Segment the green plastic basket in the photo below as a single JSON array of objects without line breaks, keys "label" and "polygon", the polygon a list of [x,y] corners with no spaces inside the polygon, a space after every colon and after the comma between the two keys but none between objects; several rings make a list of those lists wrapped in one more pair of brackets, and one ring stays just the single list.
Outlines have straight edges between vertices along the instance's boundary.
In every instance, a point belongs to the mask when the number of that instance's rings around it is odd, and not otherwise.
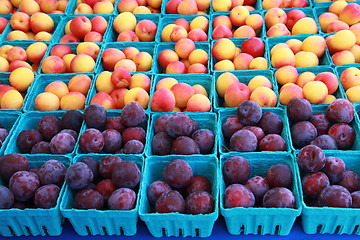
[{"label": "green plastic basket", "polygon": [[236,235],[245,234],[256,234],[263,235],[267,234],[276,235],[288,235],[290,232],[295,220],[301,213],[302,206],[301,201],[298,178],[299,173],[298,168],[293,159],[293,155],[289,154],[265,153],[247,153],[239,154],[232,153],[230,154],[223,154],[221,157],[220,171],[225,160],[233,156],[242,156],[249,161],[251,168],[251,177],[258,175],[264,177],[270,166],[277,164],[285,164],[289,165],[293,173],[293,178],[292,191],[294,195],[296,203],[295,209],[289,208],[271,208],[257,207],[247,208],[239,207],[231,209],[224,208],[223,199],[226,188],[222,175],[219,179],[220,183],[220,210],[222,215],[224,216],[227,228],[230,234]]},{"label": "green plastic basket", "polygon": [[[219,209],[218,201],[219,187],[218,180],[220,175],[217,158],[214,156],[173,156],[157,157],[156,155],[146,159],[143,179],[141,189],[141,199],[139,213],[140,218],[146,223],[148,229],[152,235],[156,237],[169,236],[209,237],[210,236],[215,222],[218,217]],[[163,180],[162,173],[165,166],[174,159],[182,159],[188,162],[192,168],[194,174],[202,175],[209,179],[209,180],[212,185],[212,196],[215,201],[215,208],[213,213],[196,215],[173,213],[154,213],[152,210],[147,197],[147,187],[153,182],[159,180]]]}]

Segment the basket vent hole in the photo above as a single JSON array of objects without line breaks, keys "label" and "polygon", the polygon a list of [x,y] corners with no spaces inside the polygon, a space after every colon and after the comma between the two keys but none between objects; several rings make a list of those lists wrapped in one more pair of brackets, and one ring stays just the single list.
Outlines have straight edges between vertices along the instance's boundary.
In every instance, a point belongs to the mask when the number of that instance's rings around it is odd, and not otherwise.
[{"label": "basket vent hole", "polygon": [[31,235],[31,232],[28,226],[25,226],[25,228],[28,234]]},{"label": "basket vent hole", "polygon": [[123,235],[124,235],[124,232],[123,227],[120,227],[120,234]]},{"label": "basket vent hole", "polygon": [[47,235],[48,234],[47,229],[45,226],[42,226],[42,228],[45,234]]},{"label": "basket vent hole", "polygon": [[162,228],[162,235],[165,236],[166,236],[166,232],[165,228]]},{"label": "basket vent hole", "polygon": [[196,227],[195,232],[196,237],[199,237],[200,235],[200,230],[201,229],[197,228]]},{"label": "basket vent hole", "polygon": [[86,228],[87,232],[90,236],[91,235],[91,231],[89,227],[87,225]]},{"label": "basket vent hole", "polygon": [[317,228],[317,233],[322,233],[323,229],[323,226],[322,225],[318,225]]},{"label": "basket vent hole", "polygon": [[359,225],[356,225],[353,232],[355,234],[357,234],[359,230]]},{"label": "basket vent hole", "polygon": [[342,231],[342,226],[340,225],[338,225],[335,230],[335,233],[338,234]]},{"label": "basket vent hole", "polygon": [[246,226],[242,225],[240,227],[240,233],[244,233],[245,227]]},{"label": "basket vent hole", "polygon": [[276,225],[275,232],[275,234],[280,234],[281,229],[280,225]]},{"label": "basket vent hole", "polygon": [[11,226],[8,226],[8,227],[10,231],[10,233],[13,237],[15,234]]},{"label": "basket vent hole", "polygon": [[262,225],[259,225],[258,228],[258,234],[261,234],[262,232]]},{"label": "basket vent hole", "polygon": [[104,234],[107,235],[107,231],[105,226],[103,226],[102,229]]},{"label": "basket vent hole", "polygon": [[182,237],[183,235],[183,230],[181,229],[179,229],[179,237]]}]

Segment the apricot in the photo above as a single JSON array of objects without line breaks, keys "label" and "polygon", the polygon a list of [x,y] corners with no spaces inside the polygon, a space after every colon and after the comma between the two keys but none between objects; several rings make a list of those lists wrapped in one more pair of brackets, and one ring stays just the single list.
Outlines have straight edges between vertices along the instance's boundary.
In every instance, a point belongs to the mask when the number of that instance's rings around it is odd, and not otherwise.
[{"label": "apricot", "polygon": [[54,94],[60,99],[66,94],[69,92],[68,86],[63,82],[59,80],[50,83],[46,86],[44,92],[49,92]]},{"label": "apricot", "polygon": [[250,100],[257,102],[261,107],[275,107],[277,103],[277,99],[276,95],[274,91],[266,87],[262,87],[262,86],[257,88],[251,93],[250,98]]},{"label": "apricot", "polygon": [[280,92],[279,93],[279,100],[282,105],[287,106],[287,105],[292,99],[297,98],[303,98],[302,88],[295,84],[291,84],[286,86],[285,85],[282,87]]},{"label": "apricot", "polygon": [[[286,65],[295,66],[295,62],[296,62],[294,53],[292,52],[290,48],[285,47],[281,47],[274,51],[271,57],[271,62],[273,67],[275,68],[279,68]],[[298,52],[297,54],[299,54]]]},{"label": "apricot", "polygon": [[60,109],[63,110],[83,110],[85,107],[86,98],[82,93],[78,92],[69,92],[61,98],[60,103]]},{"label": "apricot", "polygon": [[220,75],[216,81],[216,88],[217,92],[220,97],[224,97],[225,92],[229,86],[233,84],[234,83],[239,82],[239,79],[233,74],[229,72],[225,72]]},{"label": "apricot", "polygon": [[4,109],[21,109],[23,105],[23,100],[24,102],[23,96],[16,90],[9,90],[2,96],[1,101],[1,108]]},{"label": "apricot", "polygon": [[297,81],[298,73],[297,69],[295,67],[291,66],[284,66],[276,70],[275,75],[275,77],[277,81],[280,85],[284,85],[287,83],[294,83]]},{"label": "apricot", "polygon": [[9,75],[9,80],[12,86],[15,87],[18,91],[23,92],[27,90],[33,81],[35,76],[34,77],[34,73],[29,69],[24,67],[20,67],[11,72],[10,77]]},{"label": "apricot", "polygon": [[319,65],[319,60],[316,54],[312,52],[299,51],[295,56],[295,66],[296,68],[305,67],[314,67]]},{"label": "apricot", "polygon": [[125,94],[124,99],[124,101],[125,105],[131,102],[135,102],[139,104],[143,109],[147,109],[150,98],[148,92],[146,92],[143,88],[139,87],[136,87],[131,89]]},{"label": "apricot", "polygon": [[258,75],[254,77],[253,77],[248,84],[248,86],[251,92],[252,92],[257,88],[261,86],[270,88],[271,89],[272,89],[272,85],[270,80],[266,77],[264,76]]},{"label": "apricot", "polygon": [[172,86],[173,86],[179,82],[174,78],[168,77],[162,79],[156,84],[155,89],[156,91],[162,88],[166,88],[170,90]]},{"label": "apricot", "polygon": [[90,88],[91,84],[91,78],[88,76],[83,74],[79,74],[71,78],[68,84],[68,88],[70,92],[79,92],[86,96]]},{"label": "apricot", "polygon": [[54,111],[59,110],[60,102],[59,98],[54,94],[50,92],[42,92],[44,93],[40,93],[35,99],[35,106],[37,110],[42,111]]},{"label": "apricot", "polygon": [[213,44],[212,52],[214,57],[217,61],[226,60],[231,60],[234,58],[236,50],[236,46],[235,45],[231,40],[224,38],[222,38],[215,42],[214,46]]},{"label": "apricot", "polygon": [[306,99],[312,104],[319,104],[323,102],[326,98],[328,95],[328,89],[326,85],[323,82],[319,81],[310,81],[312,82],[308,82],[303,88],[303,92],[305,100]]},{"label": "apricot", "polygon": [[186,107],[186,108],[188,112],[210,112],[211,110],[211,103],[209,99],[205,95],[201,94],[194,94],[188,101]]}]

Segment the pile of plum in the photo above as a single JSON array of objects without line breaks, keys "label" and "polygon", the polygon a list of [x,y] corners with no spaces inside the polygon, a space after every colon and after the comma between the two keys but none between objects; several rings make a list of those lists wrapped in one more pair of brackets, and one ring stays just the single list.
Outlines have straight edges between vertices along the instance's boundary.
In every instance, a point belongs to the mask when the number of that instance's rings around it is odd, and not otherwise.
[{"label": "pile of plum", "polygon": [[304,173],[302,177],[302,187],[304,195],[304,200],[307,205],[320,207],[325,206],[332,207],[351,208],[349,207],[360,208],[360,178],[356,172],[350,170],[346,170],[346,166],[343,160],[337,157],[330,156],[326,157],[322,149],[314,145],[307,145],[301,149],[297,156],[297,161],[300,168]]},{"label": "pile of plum", "polygon": [[291,100],[287,106],[287,114],[291,123],[291,134],[293,145],[296,149],[300,149],[305,146],[310,144],[315,145],[324,150],[344,150],[349,149],[352,147],[355,140],[356,134],[353,128],[349,124],[354,120],[354,107],[347,99],[338,99],[331,103],[327,108],[326,114],[322,113],[314,113],[311,104],[306,99],[296,98]]},{"label": "pile of plum", "polygon": [[199,175],[193,175],[193,171],[189,163],[182,159],[175,159],[168,163],[163,170],[163,181],[158,180],[150,184],[147,190],[147,194],[149,202],[153,208],[157,213],[169,213],[174,212],[192,214],[208,214],[214,212],[215,203],[211,193],[212,185],[206,177]]},{"label": "pile of plum", "polygon": [[131,102],[122,109],[121,116],[117,116],[108,118],[106,109],[102,106],[97,104],[93,104],[87,107],[84,111],[84,120],[88,128],[79,136],[79,146],[82,152],[89,153],[100,153],[133,154],[140,154],[144,151],[144,147],[146,139],[146,132],[141,126],[145,123],[146,117],[144,109],[138,104],[134,102]]},{"label": "pile of plum", "polygon": [[259,176],[250,177],[251,167],[247,159],[240,156],[233,156],[226,160],[222,168],[224,179],[227,186],[223,199],[223,204],[224,208],[228,208],[243,207],[247,208],[255,206],[269,208],[295,208],[295,198],[291,190],[293,182],[293,174],[291,168],[285,164],[279,164],[273,165],[268,169],[265,177]]},{"label": "pile of plum", "polygon": [[85,158],[80,161],[73,164],[67,169],[65,176],[66,183],[72,191],[74,196],[74,208],[79,209],[94,209],[101,210],[105,209],[114,210],[130,210],[134,208],[136,204],[136,194],[141,177],[141,172],[137,164],[131,161],[125,161],[117,155],[107,155],[99,161],[94,158],[90,157]]},{"label": "pile of plum", "polygon": [[167,155],[172,154],[181,155],[204,154],[208,154],[212,153],[215,142],[215,135],[210,129],[200,129],[199,124],[194,120],[190,118],[187,114],[177,112],[170,115],[168,114],[163,115],[156,120],[154,124],[154,132],[155,134],[152,141],[152,150],[154,155]]},{"label": "pile of plum", "polygon": [[16,208],[20,209],[31,208],[38,208],[49,209],[56,206],[60,191],[63,184],[66,170],[66,168],[64,164],[57,160],[48,160],[40,167],[36,167],[30,168],[30,164],[28,160],[24,155],[17,153],[11,153],[5,155],[0,158],[0,176],[3,182],[8,183],[8,188],[4,186],[0,186],[0,209]]},{"label": "pile of plum", "polygon": [[70,153],[74,150],[83,119],[82,113],[76,110],[70,110],[65,113],[61,119],[53,115],[46,115],[40,119],[37,125],[37,129],[25,129],[20,132],[17,138],[16,144],[21,153],[42,154],[66,154]]},{"label": "pile of plum", "polygon": [[230,141],[230,151],[247,152],[253,152],[257,150],[262,151],[286,151],[287,147],[285,141],[281,135],[283,127],[283,121],[279,116],[272,112],[263,112],[259,104],[254,101],[249,100],[241,103],[237,109],[237,116],[228,117],[222,124],[222,131],[225,141]]}]

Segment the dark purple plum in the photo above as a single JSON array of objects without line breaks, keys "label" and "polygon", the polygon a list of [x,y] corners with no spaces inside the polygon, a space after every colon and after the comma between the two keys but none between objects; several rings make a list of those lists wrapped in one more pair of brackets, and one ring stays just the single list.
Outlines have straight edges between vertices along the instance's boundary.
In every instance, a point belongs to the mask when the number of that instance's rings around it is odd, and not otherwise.
[{"label": "dark purple plum", "polygon": [[295,208],[295,198],[293,194],[289,189],[282,187],[275,187],[266,192],[263,198],[263,206],[266,208]]},{"label": "dark purple plum", "polygon": [[297,156],[297,162],[300,168],[308,172],[316,172],[320,170],[325,166],[326,162],[325,155],[321,148],[318,147],[314,145],[309,145],[304,147],[300,150],[300,151]]},{"label": "dark purple plum", "polygon": [[266,135],[269,134],[281,134],[283,127],[283,122],[281,118],[279,116],[272,112],[264,112],[258,124],[259,127],[263,130]]},{"label": "dark purple plum", "polygon": [[265,133],[264,132],[260,127],[254,126],[246,126],[241,129],[243,130],[248,130],[255,134],[258,143],[265,137]]},{"label": "dark purple plum", "polygon": [[310,118],[309,120],[315,127],[317,129],[318,135],[327,134],[328,131],[331,125],[327,117],[324,113],[314,113]]},{"label": "dark purple plum", "polygon": [[195,131],[192,136],[192,139],[198,144],[200,151],[201,154],[207,154],[212,153],[215,142],[215,136],[213,132],[208,129],[200,129],[196,131]]},{"label": "dark purple plum", "polygon": [[171,187],[166,183],[162,181],[156,181],[152,183],[151,183],[148,188],[147,191],[147,196],[149,201],[151,205],[155,206],[157,200],[163,193],[171,190]]},{"label": "dark purple plum", "polygon": [[103,179],[97,184],[94,190],[100,193],[102,196],[105,202],[107,202],[112,193],[118,189],[111,179]]},{"label": "dark purple plum", "polygon": [[352,201],[352,208],[360,208],[360,191],[356,191],[351,193]]},{"label": "dark purple plum", "polygon": [[244,186],[245,185],[237,184],[232,184],[226,188],[223,201],[224,207],[224,208],[245,207],[243,208],[253,207],[255,203],[255,197],[251,191],[251,190]]},{"label": "dark purple plum", "polygon": [[129,141],[132,140],[137,140],[145,144],[146,137],[146,133],[144,129],[141,127],[131,127],[127,128],[123,131],[122,136],[123,144],[125,144]]},{"label": "dark purple plum", "polygon": [[117,164],[116,164],[112,173],[112,180],[115,185],[119,188],[134,188],[139,185],[141,177],[141,172],[137,164],[131,161],[123,161]]},{"label": "dark purple plum", "polygon": [[107,122],[107,112],[105,108],[101,105],[97,104],[92,104],[85,108],[83,116],[85,122],[89,128],[93,128],[100,129],[104,128]]},{"label": "dark purple plum", "polygon": [[324,150],[336,150],[338,149],[336,141],[333,138],[326,134],[324,134],[319,136],[310,143],[311,145],[315,145],[319,147]]},{"label": "dark purple plum", "polygon": [[165,114],[161,116],[155,121],[154,126],[154,133],[156,134],[162,132],[166,132],[165,127],[167,119],[171,116],[169,114]]},{"label": "dark purple plum", "polygon": [[186,198],[185,204],[186,212],[186,213],[195,215],[200,214],[208,214],[214,212],[214,208],[215,202],[211,195],[208,192],[204,191],[200,191],[192,193]]},{"label": "dark purple plum", "polygon": [[120,116],[115,116],[117,117],[110,117],[107,121],[105,128],[108,129],[114,129],[118,131],[120,133],[122,133],[125,129],[125,127]]},{"label": "dark purple plum", "polygon": [[339,180],[337,184],[342,186],[346,188],[349,192],[352,192],[360,190],[360,178],[356,172],[349,170],[345,170],[343,178],[340,180]]},{"label": "dark purple plum", "polygon": [[260,120],[262,116],[262,110],[259,104],[254,101],[248,100],[239,104],[239,105],[237,109],[237,117],[242,124],[247,126],[256,125]]},{"label": "dark purple plum", "polygon": [[114,153],[121,148],[122,144],[122,138],[121,134],[117,131],[113,129],[108,129],[102,132],[102,133],[104,141],[104,145],[103,150],[108,153]]},{"label": "dark purple plum", "polygon": [[88,165],[82,162],[77,162],[73,164],[67,169],[67,170],[65,174],[65,179],[69,187],[74,190],[80,190],[85,188],[92,182],[93,178],[93,174],[91,170],[88,166]]},{"label": "dark purple plum", "polygon": [[66,133],[72,135],[76,142],[78,138],[78,133],[75,131],[71,129],[64,129],[59,132],[61,133]]},{"label": "dark purple plum", "polygon": [[171,153],[172,143],[172,138],[168,136],[165,132],[159,132],[153,137],[152,144],[152,151],[154,155],[168,155]]},{"label": "dark purple plum", "polygon": [[339,149],[344,150],[351,148],[355,140],[356,134],[353,128],[349,125],[345,123],[339,123],[334,125],[329,129],[328,134],[330,136],[335,139],[336,142]]},{"label": "dark purple plum", "polygon": [[171,191],[164,192],[157,200],[155,207],[155,211],[159,213],[173,213],[171,212],[185,213],[185,201],[182,196],[179,192],[174,190],[169,190]]},{"label": "dark purple plum", "polygon": [[57,204],[58,196],[59,198],[60,189],[57,185],[51,184],[46,185],[42,186],[36,190],[34,197],[34,203],[36,207],[45,209],[49,209],[55,207]]},{"label": "dark purple plum", "polygon": [[4,142],[5,141],[7,136],[9,135],[9,131],[4,128],[0,128],[0,138],[1,142]]},{"label": "dark purple plum", "polygon": [[192,124],[191,119],[187,114],[183,113],[176,112],[176,113],[171,114],[169,118],[167,120],[165,126],[165,130],[168,135],[174,139],[181,136],[190,136],[191,133],[193,129],[193,125]]},{"label": "dark purple plum", "polygon": [[10,209],[14,202],[14,196],[13,194],[7,187],[0,185],[0,209]]},{"label": "dark purple plum", "polygon": [[335,157],[326,157],[326,163],[323,169],[322,170],[328,177],[330,181],[331,184],[334,184],[344,177],[345,172],[346,168],[345,164],[342,159]]},{"label": "dark purple plum", "polygon": [[326,114],[329,120],[336,123],[349,123],[353,120],[354,116],[354,108],[351,102],[345,99],[337,99],[329,105],[327,109],[327,113]]},{"label": "dark purple plum", "polygon": [[191,138],[186,136],[182,136],[177,138],[172,142],[171,154],[184,155],[200,154],[200,150],[199,145]]},{"label": "dark purple plum", "polygon": [[352,206],[352,198],[350,192],[345,188],[339,185],[330,185],[322,190],[318,197],[320,207],[321,206],[335,207],[344,208],[348,208]]},{"label": "dark purple plum", "polygon": [[76,194],[74,201],[74,208],[87,210],[88,209],[95,209],[99,210],[103,209],[104,205],[104,200],[101,194],[98,192],[94,190],[90,189],[85,189]]},{"label": "dark purple plum", "polygon": [[87,158],[83,158],[80,162],[82,162],[86,164],[91,170],[93,174],[93,179],[98,179],[99,177],[99,163],[95,158],[89,157],[85,157]]},{"label": "dark purple plum", "polygon": [[239,120],[237,117],[238,116],[232,116],[230,117],[229,117],[223,122],[222,127],[222,132],[224,136],[225,139],[230,139],[233,134],[239,130],[241,130],[244,126]]},{"label": "dark purple plum", "polygon": [[85,130],[81,135],[79,139],[79,145],[81,150],[86,153],[98,153],[103,149],[104,145],[104,139],[102,134],[99,130],[92,128]]},{"label": "dark purple plum", "polygon": [[248,189],[249,188],[254,195],[257,203],[262,202],[263,197],[265,193],[269,190],[269,185],[263,177],[259,176],[255,176],[251,178],[245,183],[245,185]]},{"label": "dark purple plum", "polygon": [[276,134],[268,134],[260,141],[258,147],[260,151],[285,151],[287,150],[287,146],[285,141],[280,135]]},{"label": "dark purple plum", "polygon": [[191,183],[193,176],[193,172],[191,166],[185,160],[179,159],[175,159],[168,163],[165,167],[163,171],[163,173],[164,181],[172,187],[178,188],[182,188],[187,186]]},{"label": "dark purple plum", "polygon": [[143,143],[137,140],[130,140],[124,145],[123,149],[123,153],[126,154],[142,154],[144,150],[144,146]]},{"label": "dark purple plum", "polygon": [[16,144],[19,150],[23,153],[30,153],[33,146],[37,143],[43,140],[43,138],[40,132],[34,129],[26,129],[22,131],[21,131],[17,137],[17,139]]},{"label": "dark purple plum", "polygon": [[66,168],[64,164],[57,160],[49,160],[43,164],[40,169],[38,173],[39,178],[42,185],[53,184],[60,186],[63,184],[65,176],[66,170]]},{"label": "dark purple plum", "polygon": [[315,140],[318,134],[316,129],[314,125],[311,123],[307,121],[301,121],[303,122],[298,122],[294,124],[291,128],[291,134],[292,140],[294,147],[298,149],[310,144],[312,142],[311,141]]},{"label": "dark purple plum", "polygon": [[79,132],[82,125],[83,120],[83,116],[81,112],[77,110],[68,110],[63,116],[61,120],[61,125],[63,129],[71,129],[77,132],[77,133]]},{"label": "dark purple plum", "polygon": [[135,208],[136,202],[136,194],[132,189],[126,188],[122,188],[118,189],[112,193],[108,200],[108,206],[110,210],[130,210]]},{"label": "dark purple plum", "polygon": [[123,161],[119,156],[113,155],[107,155],[100,161],[99,168],[99,172],[102,177],[111,179],[112,177],[112,173],[116,165],[122,162]]},{"label": "dark purple plum", "polygon": [[250,165],[247,159],[243,157],[239,156],[235,156],[228,158],[224,163],[222,169],[224,178],[226,183],[228,184],[232,184],[237,183],[242,184],[246,182],[249,178],[250,177],[251,169]]},{"label": "dark purple plum", "polygon": [[291,169],[288,165],[284,164],[275,164],[277,165],[272,165],[268,170],[265,177],[266,182],[272,187],[282,187],[289,188],[292,186],[293,178],[293,174]]},{"label": "dark purple plum", "polygon": [[121,114],[122,122],[126,127],[137,127],[141,125],[145,120],[146,117],[144,109],[137,103],[135,102],[131,102],[127,104],[126,104],[122,110]]},{"label": "dark purple plum", "polygon": [[0,176],[3,181],[8,182],[11,176],[15,173],[19,171],[25,171],[29,170],[30,166],[30,164],[28,160],[24,155],[17,153],[9,153],[11,154],[7,154],[0,157]]},{"label": "dark purple plum", "polygon": [[50,149],[53,154],[66,154],[71,153],[74,149],[76,144],[76,140],[73,137],[73,136],[67,133],[58,133],[51,139],[50,144]]},{"label": "dark purple plum", "polygon": [[53,115],[46,115],[39,120],[37,127],[38,130],[46,141],[50,141],[54,136],[60,132],[61,128],[61,122],[59,118]]},{"label": "dark purple plum", "polygon": [[191,182],[186,188],[184,191],[185,195],[187,196],[191,194],[192,193],[200,191],[205,191],[209,193],[211,193],[211,184],[209,180],[205,177],[201,175],[193,175],[192,181]]},{"label": "dark purple plum", "polygon": [[305,99],[299,98],[295,98],[291,100],[290,100],[287,106],[287,115],[292,122],[297,123],[295,122],[305,121],[309,119],[312,115],[312,107],[309,101]]},{"label": "dark purple plum", "polygon": [[302,188],[304,193],[308,196],[316,198],[321,192],[322,190],[330,185],[330,182],[327,176],[322,172],[317,172],[313,173],[309,173],[305,175],[302,179]]},{"label": "dark purple plum", "polygon": [[31,154],[51,154],[50,143],[45,141],[41,141],[37,143],[32,147],[31,151]]},{"label": "dark purple plum", "polygon": [[190,136],[196,131],[200,129],[199,125],[198,125],[197,121],[193,120],[195,119],[190,119],[190,123],[192,127],[189,135]]},{"label": "dark purple plum", "polygon": [[24,202],[29,200],[34,197],[35,191],[39,188],[40,184],[40,181],[38,177],[35,173],[27,171],[17,171],[19,172],[14,173],[10,179],[9,182],[9,188],[12,192],[14,195],[15,200]]},{"label": "dark purple plum", "polygon": [[251,131],[242,129],[233,134],[233,135],[230,140],[230,144],[231,150],[241,152],[252,152],[256,150],[258,145],[257,138]]}]

